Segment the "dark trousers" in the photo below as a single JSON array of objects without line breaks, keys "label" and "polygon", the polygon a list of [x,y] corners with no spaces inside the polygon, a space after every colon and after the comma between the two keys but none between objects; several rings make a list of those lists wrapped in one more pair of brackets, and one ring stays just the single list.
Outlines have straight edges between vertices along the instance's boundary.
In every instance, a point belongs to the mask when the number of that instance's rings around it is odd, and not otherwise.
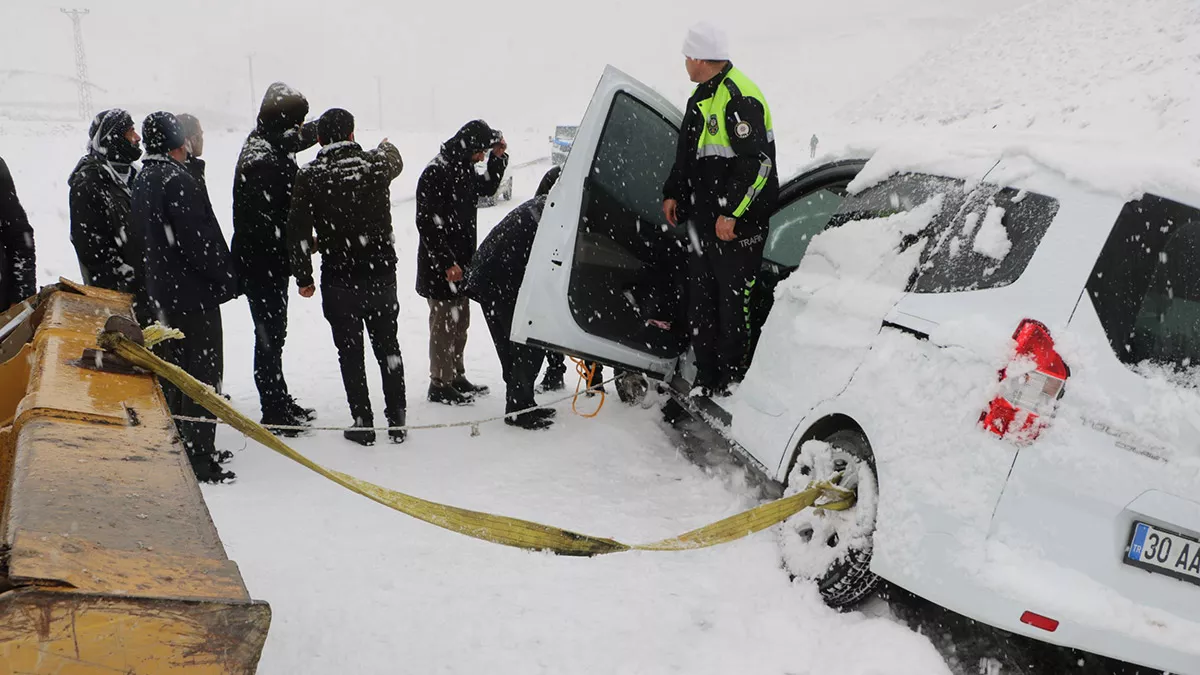
[{"label": "dark trousers", "polygon": [[385,402],[386,417],[389,425],[399,424],[399,413],[406,409],[406,394],[403,363],[398,336],[398,321],[399,307],[396,286],[366,287],[354,290],[323,284],[321,290],[323,312],[330,325],[337,350],[343,382],[349,407],[356,424],[371,425],[374,421],[366,376],[363,336],[364,324],[381,372]]},{"label": "dark trousers", "polygon": [[566,356],[560,353],[548,350],[544,350],[544,356],[546,364],[545,373],[545,377],[554,378],[552,377],[564,378],[567,370],[566,361]]},{"label": "dark trousers", "polygon": [[254,365],[254,378],[259,394],[262,413],[265,418],[278,418],[286,415],[289,393],[283,370],[283,351],[287,333],[288,307],[288,278],[280,280],[268,280],[248,279],[243,283],[255,330]]},{"label": "dark trousers", "polygon": [[689,252],[688,259],[689,297],[688,316],[698,372],[696,386],[722,387],[742,379],[748,366],[747,358],[749,345],[749,301],[762,260],[764,237],[759,233],[726,243],[711,236],[699,236],[700,249]]},{"label": "dark trousers", "polygon": [[543,358],[548,354],[543,349],[511,341],[509,338],[515,307],[512,303],[486,303],[481,306],[502,367],[502,372],[506,387],[506,414],[536,406],[534,395],[534,383]]},{"label": "dark trousers", "polygon": [[451,385],[457,379],[465,375],[464,356],[470,322],[470,302],[465,296],[449,300],[428,300],[430,310],[429,319],[430,339],[429,343],[430,377],[432,383],[440,385]]},{"label": "dark trousers", "polygon": [[[183,332],[185,338],[170,342],[167,359],[196,379],[221,392],[223,375],[223,328],[220,308],[166,316],[168,325]],[[178,421],[176,425],[188,455],[194,461],[205,460],[215,455],[215,440],[216,428],[215,424]],[[168,400],[168,407],[174,415],[214,419],[214,415],[175,387],[163,388]]]}]

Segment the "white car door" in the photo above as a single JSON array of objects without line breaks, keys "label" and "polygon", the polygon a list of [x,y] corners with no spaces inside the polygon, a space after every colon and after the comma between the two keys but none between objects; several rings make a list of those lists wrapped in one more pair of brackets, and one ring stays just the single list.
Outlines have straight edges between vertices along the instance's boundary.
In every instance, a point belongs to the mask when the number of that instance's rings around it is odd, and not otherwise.
[{"label": "white car door", "polygon": [[[511,339],[662,377],[670,375],[687,342],[680,287],[684,279],[684,233],[668,225],[661,211],[662,187],[673,164],[682,114],[654,90],[610,66],[605,70],[582,121],[559,179],[549,195],[518,297]],[[651,319],[671,324],[668,330],[650,324]]]}]

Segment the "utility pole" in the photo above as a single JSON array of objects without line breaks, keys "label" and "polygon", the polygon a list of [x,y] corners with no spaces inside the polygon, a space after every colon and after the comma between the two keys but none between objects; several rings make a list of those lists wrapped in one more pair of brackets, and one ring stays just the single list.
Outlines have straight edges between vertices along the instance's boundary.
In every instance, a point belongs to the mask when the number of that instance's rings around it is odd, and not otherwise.
[{"label": "utility pole", "polygon": [[249,79],[251,98],[251,109],[252,115],[257,114],[258,109],[257,92],[255,84],[254,69],[254,65],[253,63],[254,55],[249,53],[247,56],[249,68]]},{"label": "utility pole", "polygon": [[382,85],[381,77],[376,75],[377,87],[378,119],[379,129],[382,131],[384,127],[383,110]]},{"label": "utility pole", "polygon": [[92,105],[85,49],[83,39],[81,22],[83,17],[91,12],[86,9],[70,9],[60,8],[61,12],[70,17],[73,24],[75,58],[77,73],[76,73],[78,92],[79,113],[84,122],[92,117]]}]

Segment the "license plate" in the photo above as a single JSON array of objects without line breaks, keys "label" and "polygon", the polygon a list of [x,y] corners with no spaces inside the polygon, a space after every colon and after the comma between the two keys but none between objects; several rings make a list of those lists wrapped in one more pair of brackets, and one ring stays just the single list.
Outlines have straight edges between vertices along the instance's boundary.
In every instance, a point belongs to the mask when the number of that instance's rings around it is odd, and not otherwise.
[{"label": "license plate", "polygon": [[1163,574],[1200,585],[1200,540],[1140,522],[1135,522],[1131,539],[1124,559],[1125,563],[1156,573]]}]

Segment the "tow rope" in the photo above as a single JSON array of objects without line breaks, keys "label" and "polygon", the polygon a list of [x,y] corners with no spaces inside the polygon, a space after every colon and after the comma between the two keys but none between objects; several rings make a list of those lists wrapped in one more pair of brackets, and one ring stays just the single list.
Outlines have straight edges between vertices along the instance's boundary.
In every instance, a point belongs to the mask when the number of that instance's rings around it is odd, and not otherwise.
[{"label": "tow rope", "polygon": [[[598,365],[597,363],[589,364],[583,360],[575,357],[570,357],[575,364],[579,379],[576,386],[575,394],[572,400],[572,410],[576,415],[586,418],[593,418],[597,416],[603,407],[606,399],[606,391],[603,383],[599,383],[599,390],[593,388],[593,382]],[[600,400],[596,410],[591,413],[581,413],[578,409],[578,400],[581,393],[589,395],[599,394]]]},{"label": "tow rope", "polygon": [[165,361],[117,330],[106,330],[97,338],[100,346],[131,364],[151,372],[169,381],[199,404],[248,437],[343,487],[387,507],[441,528],[477,539],[528,550],[548,551],[558,555],[587,557],[625,551],[679,551],[709,547],[737,540],[783,521],[801,510],[811,507],[830,510],[846,510],[855,504],[855,493],[834,483],[841,478],[814,483],[796,494],[764,504],[678,536],[647,544],[629,545],[609,538],[592,536],[534,522],[436,503],[389,489],[319,465],[293,449],[272,433],[235,409],[211,387],[193,378],[181,369]]}]

